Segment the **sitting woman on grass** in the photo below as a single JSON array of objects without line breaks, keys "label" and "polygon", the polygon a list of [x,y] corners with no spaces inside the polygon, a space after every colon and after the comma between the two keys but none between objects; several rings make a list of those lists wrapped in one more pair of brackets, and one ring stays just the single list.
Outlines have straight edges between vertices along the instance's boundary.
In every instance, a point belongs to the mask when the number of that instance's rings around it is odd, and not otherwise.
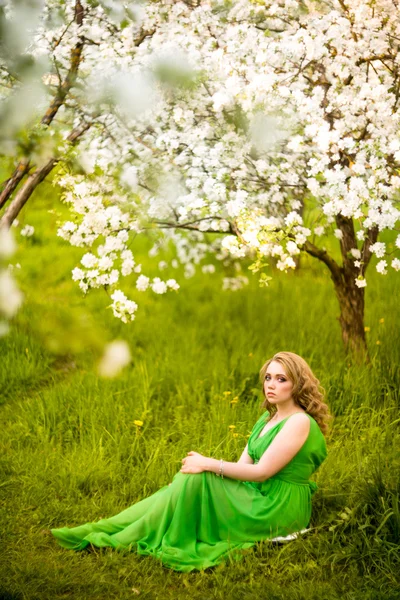
[{"label": "sitting woman on grass", "polygon": [[204,456],[191,450],[182,461],[182,468],[174,477],[172,483],[113,517],[71,528],[51,529],[52,533],[63,547],[80,551],[88,545],[130,550],[159,559],[168,567],[185,572],[215,566],[229,556],[239,560],[243,549],[249,548],[259,541],[297,534],[309,526],[311,512],[311,497],[318,487],[309,478],[326,458],[327,453],[324,435],[327,431],[328,407],[324,402],[318,381],[305,361],[299,356],[290,352],[280,352],[266,362],[260,372],[265,400],[262,406],[266,409],[254,425],[246,446],[238,462],[229,462]]}]

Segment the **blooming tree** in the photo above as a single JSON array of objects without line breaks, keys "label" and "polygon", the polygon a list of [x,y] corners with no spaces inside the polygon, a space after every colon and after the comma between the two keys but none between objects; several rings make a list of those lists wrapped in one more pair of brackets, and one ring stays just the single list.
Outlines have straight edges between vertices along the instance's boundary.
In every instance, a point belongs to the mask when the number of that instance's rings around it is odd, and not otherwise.
[{"label": "blooming tree", "polygon": [[[103,3],[66,2],[62,25],[40,21],[42,35],[35,36],[33,54],[51,54],[54,64],[47,73],[47,82],[55,78],[52,106],[40,124],[47,134],[56,117],[54,104],[64,111],[55,128],[57,153],[48,158],[47,167],[33,167],[37,157],[26,153],[4,185],[2,199],[10,201],[1,222],[8,226],[19,212],[23,191],[32,179],[41,180],[67,155],[67,165],[58,171],[58,183],[63,186],[72,217],[58,231],[62,237],[87,250],[73,276],[84,291],[97,286],[111,287],[114,313],[126,321],[133,318],[137,305],[115,286],[122,276],[137,274],[136,290],[160,293],[179,287],[175,280],[150,279],[143,274],[128,246],[132,237],[154,228],[175,243],[178,259],[189,275],[210,250],[220,259],[251,257],[262,284],[269,281],[262,268],[272,259],[283,272],[296,267],[296,256],[304,252],[323,262],[329,270],[340,306],[340,321],[344,344],[349,351],[362,355],[366,349],[363,320],[367,268],[374,253],[380,259],[376,268],[383,276],[391,268],[399,270],[400,235],[393,250],[378,238],[385,229],[398,229],[399,214],[400,162],[400,19],[396,0],[305,1],[153,2],[135,11],[135,18],[111,0]],[[324,247],[324,236],[336,236],[341,258],[337,260]],[[10,82],[13,74],[9,68],[4,77]],[[46,9],[50,15],[52,3],[46,2]]]}]

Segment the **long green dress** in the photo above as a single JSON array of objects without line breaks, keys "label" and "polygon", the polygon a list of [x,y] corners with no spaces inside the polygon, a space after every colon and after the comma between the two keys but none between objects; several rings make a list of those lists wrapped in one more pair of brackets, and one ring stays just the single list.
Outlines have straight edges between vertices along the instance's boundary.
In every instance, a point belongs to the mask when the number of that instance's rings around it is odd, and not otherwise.
[{"label": "long green dress", "polygon": [[[308,479],[324,460],[327,454],[324,436],[315,420],[310,416],[310,430],[307,440],[293,459],[277,474],[261,483],[247,482],[217,476],[211,472],[196,474],[176,473],[171,484],[163,487],[152,495],[110,518],[72,528],[51,529],[52,533],[63,547],[79,551],[89,544],[93,546],[132,550],[142,555],[151,555],[161,560],[165,566],[184,572],[212,567],[230,557],[237,560],[243,555],[242,550],[249,548],[259,541],[287,535],[299,531],[308,526],[311,514],[311,497],[318,485]],[[288,419],[283,419],[259,438],[269,412],[265,412],[255,424],[248,441],[248,452],[256,464]]]}]

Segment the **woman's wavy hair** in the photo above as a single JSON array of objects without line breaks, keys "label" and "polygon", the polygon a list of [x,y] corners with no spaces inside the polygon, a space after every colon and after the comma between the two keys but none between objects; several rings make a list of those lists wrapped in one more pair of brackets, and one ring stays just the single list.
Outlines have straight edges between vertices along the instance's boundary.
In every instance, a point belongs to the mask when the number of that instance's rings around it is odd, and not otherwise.
[{"label": "woman's wavy hair", "polygon": [[277,411],[276,406],[270,403],[265,393],[264,383],[267,370],[272,361],[278,362],[283,366],[287,376],[293,384],[292,398],[296,404],[304,409],[308,414],[314,418],[325,436],[328,432],[328,421],[333,418],[329,413],[329,409],[327,405],[324,401],[325,390],[321,387],[320,383],[305,360],[297,354],[290,352],[279,352],[265,362],[260,371],[260,379],[262,383],[262,389],[265,400],[262,405],[269,413],[269,421]]}]

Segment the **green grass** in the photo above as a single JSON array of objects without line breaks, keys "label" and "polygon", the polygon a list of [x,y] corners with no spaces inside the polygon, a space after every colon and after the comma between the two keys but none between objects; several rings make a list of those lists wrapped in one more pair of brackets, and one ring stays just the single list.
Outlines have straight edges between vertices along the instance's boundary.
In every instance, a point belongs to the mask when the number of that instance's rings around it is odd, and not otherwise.
[{"label": "green grass", "polygon": [[[135,322],[127,326],[113,318],[105,291],[98,291],[84,299],[70,278],[70,270],[79,263],[80,249],[72,249],[55,237],[57,214],[48,213],[52,200],[51,193],[34,201],[22,219],[36,227],[35,237],[23,241],[13,261],[22,264],[17,276],[26,300],[12,325],[11,334],[0,341],[1,438],[0,471],[0,599],[30,600],[73,599],[189,598],[196,600],[231,598],[306,599],[393,600],[400,597],[398,548],[400,527],[399,500],[399,324],[396,274],[383,277],[371,271],[366,298],[366,320],[371,356],[370,366],[353,366],[345,360],[337,320],[338,308],[329,277],[317,262],[306,261],[298,273],[283,275],[276,273],[270,288],[260,290],[254,277],[249,287],[234,293],[221,291],[222,273],[185,280],[172,271],[182,285],[180,292],[162,297],[136,294],[139,308]],[[51,527],[71,526],[113,515],[169,482],[189,449],[231,460],[239,458],[251,427],[260,414],[259,368],[268,357],[280,350],[291,350],[307,358],[327,392],[327,400],[335,417],[328,441],[329,456],[316,476],[319,489],[313,500],[312,531],[304,538],[282,547],[259,542],[242,560],[207,571],[184,574],[170,571],[154,560],[109,550],[76,553],[61,549],[45,531]],[[114,381],[98,378],[95,366],[106,341],[126,338],[133,356],[132,364]],[[146,266],[148,242],[144,239],[136,249]],[[133,424],[135,418],[145,422],[141,431]],[[227,427],[235,424],[236,438]],[[237,395],[238,404],[229,403]]]}]

